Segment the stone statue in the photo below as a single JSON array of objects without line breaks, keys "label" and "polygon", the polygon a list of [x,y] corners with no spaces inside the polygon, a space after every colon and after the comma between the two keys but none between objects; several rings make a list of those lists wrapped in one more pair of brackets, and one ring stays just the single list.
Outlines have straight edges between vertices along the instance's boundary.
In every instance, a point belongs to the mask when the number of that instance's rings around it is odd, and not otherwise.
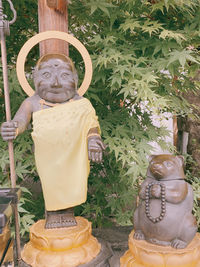
[{"label": "stone statue", "polygon": [[141,189],[139,195],[140,201],[139,205],[134,214],[134,230],[135,228],[134,238],[140,240],[145,240],[156,245],[171,246],[177,249],[183,249],[190,243],[196,234],[197,228],[195,217],[192,215],[193,201],[193,191],[191,185],[186,182],[183,168],[183,157],[165,154],[159,155],[151,156],[149,166],[147,172],[147,177],[141,186]]},{"label": "stone statue", "polygon": [[24,101],[17,112],[12,121],[3,123],[1,127],[1,132],[2,138],[6,141],[15,139],[17,135],[25,131],[31,119],[33,120],[33,128],[32,137],[34,141],[36,166],[41,180],[45,202],[46,214],[46,221],[45,228],[59,228],[73,226],[77,225],[73,211],[73,207],[86,201],[87,187],[87,180],[89,173],[89,163],[88,159],[97,162],[102,162],[102,152],[105,148],[100,136],[100,130],[99,125],[95,111],[88,99],[78,96],[77,89],[77,73],[70,58],[59,54],[50,54],[42,57],[37,64],[34,73],[35,94]]}]

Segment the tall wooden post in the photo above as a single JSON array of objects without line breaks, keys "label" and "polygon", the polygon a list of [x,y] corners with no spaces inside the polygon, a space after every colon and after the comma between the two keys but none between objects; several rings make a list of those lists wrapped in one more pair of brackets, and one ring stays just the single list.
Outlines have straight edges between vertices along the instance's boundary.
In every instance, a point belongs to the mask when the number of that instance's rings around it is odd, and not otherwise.
[{"label": "tall wooden post", "polygon": [[[38,0],[38,8],[39,28],[39,32],[41,32],[51,30],[55,30],[64,32],[68,32],[68,19],[67,4],[67,0]],[[40,43],[40,56],[51,53],[58,53],[62,54],[69,55],[68,43],[64,41],[56,39],[54,39],[50,40],[44,41]]]}]

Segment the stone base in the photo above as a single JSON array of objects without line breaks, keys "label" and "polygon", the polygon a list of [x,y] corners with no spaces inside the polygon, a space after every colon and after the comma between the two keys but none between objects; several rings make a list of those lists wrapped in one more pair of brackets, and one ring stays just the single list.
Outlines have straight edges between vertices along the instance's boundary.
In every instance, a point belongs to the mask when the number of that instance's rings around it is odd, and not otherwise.
[{"label": "stone base", "polygon": [[192,242],[184,249],[179,249],[177,250],[171,247],[158,246],[147,242],[142,240],[137,240],[133,238],[134,231],[133,230],[129,236],[129,250],[125,252],[125,254],[121,257],[120,262],[120,267],[200,267],[200,234],[197,233]]},{"label": "stone base", "polygon": [[24,262],[33,267],[73,267],[88,263],[94,259],[100,253],[101,247],[96,238],[91,235],[91,223],[87,220],[81,217],[76,217],[77,222],[77,226],[65,228],[47,229],[44,228],[45,220],[41,220],[34,224],[30,229],[30,241],[26,244],[22,253],[22,258]]},{"label": "stone base", "polygon": [[[117,267],[117,266],[109,264],[109,260],[112,256],[113,255],[112,251],[109,246],[109,245],[106,241],[99,239],[98,240],[101,244],[101,250],[99,254],[92,260],[88,263],[81,265],[77,266],[80,267],[108,267],[112,266],[113,267]],[[21,261],[19,267],[29,267],[31,266],[27,264],[23,261]]]},{"label": "stone base", "polygon": [[[10,237],[10,230],[8,224],[4,229],[2,234],[0,234],[0,259],[2,258],[4,250],[8,241],[9,241]],[[13,260],[13,243],[12,240],[8,250],[6,254],[6,256],[4,260],[4,264],[6,262],[12,262]]]}]

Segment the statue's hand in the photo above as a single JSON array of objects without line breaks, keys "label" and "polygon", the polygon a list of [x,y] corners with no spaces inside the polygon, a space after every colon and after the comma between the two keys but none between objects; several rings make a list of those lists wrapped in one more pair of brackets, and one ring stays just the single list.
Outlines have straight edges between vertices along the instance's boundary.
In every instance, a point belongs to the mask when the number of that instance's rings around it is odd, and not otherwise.
[{"label": "statue's hand", "polygon": [[101,162],[102,160],[102,155],[103,149],[104,151],[106,147],[99,136],[90,136],[88,139],[88,154],[89,160],[91,160],[95,162]]},{"label": "statue's hand", "polygon": [[160,185],[156,184],[154,184],[151,189],[151,195],[156,198],[160,198],[161,196],[161,189]]},{"label": "statue's hand", "polygon": [[10,122],[6,122],[2,123],[1,128],[1,135],[4,141],[11,141],[15,139],[17,135],[17,122],[11,121]]}]

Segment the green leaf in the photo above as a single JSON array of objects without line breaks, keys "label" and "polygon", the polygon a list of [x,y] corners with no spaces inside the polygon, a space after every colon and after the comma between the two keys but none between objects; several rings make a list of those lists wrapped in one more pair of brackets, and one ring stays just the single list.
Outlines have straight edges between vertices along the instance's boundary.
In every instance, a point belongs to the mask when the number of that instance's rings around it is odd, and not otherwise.
[{"label": "green leaf", "polygon": [[152,5],[151,13],[153,13],[155,11],[160,10],[164,15],[164,7],[165,5],[163,1],[159,1],[159,2]]},{"label": "green leaf", "polygon": [[186,40],[186,39],[183,34],[175,32],[169,30],[163,29],[159,36],[159,38],[166,39],[166,38],[170,38],[174,39],[179,43],[181,43],[181,41]]},{"label": "green leaf", "polygon": [[110,16],[109,9],[107,8],[114,8],[115,6],[113,4],[101,1],[99,1],[91,0],[90,2],[85,5],[88,6],[91,8],[91,15],[98,9],[102,10],[109,18]]},{"label": "green leaf", "polygon": [[142,31],[144,32],[148,32],[151,37],[152,33],[159,33],[160,30],[163,29],[163,25],[160,23],[156,21],[152,21],[148,19],[147,19],[142,26]]},{"label": "green leaf", "polygon": [[176,50],[174,51],[169,54],[170,56],[170,58],[167,66],[168,66],[176,61],[179,61],[180,65],[184,68],[185,64],[187,60],[199,64],[199,62],[192,56],[191,55],[192,51],[184,49],[185,50],[179,51]]},{"label": "green leaf", "polygon": [[21,191],[25,193],[27,193],[31,195],[33,194],[28,190],[28,189],[24,187],[20,187]]},{"label": "green leaf", "polygon": [[122,29],[124,31],[131,30],[132,34],[133,33],[135,28],[141,28],[140,22],[137,20],[131,18],[127,18],[129,19],[126,19],[124,23],[120,25],[120,29]]}]

